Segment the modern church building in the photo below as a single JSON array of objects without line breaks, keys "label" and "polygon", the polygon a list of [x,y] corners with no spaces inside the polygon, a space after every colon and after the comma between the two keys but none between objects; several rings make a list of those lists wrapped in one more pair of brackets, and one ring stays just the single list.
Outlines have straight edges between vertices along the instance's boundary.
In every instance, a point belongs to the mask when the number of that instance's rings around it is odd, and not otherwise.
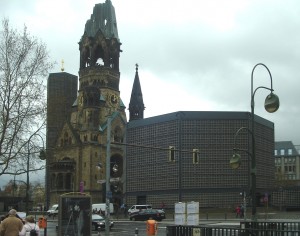
[{"label": "modern church building", "polygon": [[[250,170],[251,156],[245,152],[241,153],[242,157],[242,164],[240,168],[235,170],[230,168],[229,162],[233,154],[233,148],[251,151],[251,134],[246,129],[238,134],[235,139],[236,132],[242,127],[250,127],[250,112],[212,112],[190,111],[179,111],[173,113],[137,120],[130,121],[127,126],[126,136],[128,145],[126,151],[126,199],[129,205],[134,204],[151,203],[156,206],[160,206],[162,202],[168,207],[173,207],[175,202],[198,201],[201,207],[231,207],[243,201],[239,193],[245,191],[249,196],[250,180]],[[256,145],[257,177],[257,204],[266,192],[270,193],[274,184],[274,161],[273,157],[274,143],[274,128],[273,123],[256,116],[255,121],[256,133],[255,137]]]}]

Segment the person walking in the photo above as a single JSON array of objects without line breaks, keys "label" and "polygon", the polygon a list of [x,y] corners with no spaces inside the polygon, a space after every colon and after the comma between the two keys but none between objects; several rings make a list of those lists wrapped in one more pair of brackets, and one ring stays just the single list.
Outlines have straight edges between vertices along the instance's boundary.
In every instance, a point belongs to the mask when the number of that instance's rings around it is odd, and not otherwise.
[{"label": "person walking", "polygon": [[40,230],[38,225],[35,223],[35,219],[34,216],[30,215],[25,218],[25,223],[19,235],[20,236],[28,236],[32,235],[30,233],[31,230],[35,230],[36,232],[36,236],[37,236],[41,235],[39,234]]},{"label": "person walking", "polygon": [[4,219],[1,223],[0,228],[0,236],[18,236],[23,227],[23,225],[22,221],[18,218],[17,217],[17,213],[15,209],[11,209],[8,213],[8,217]]},{"label": "person walking", "polygon": [[240,216],[241,211],[240,206],[237,206],[235,210],[236,210],[236,218],[239,218]]},{"label": "person walking", "polygon": [[124,210],[123,208],[124,213],[123,211],[124,215],[124,217],[127,217],[127,212],[128,214],[127,209],[127,204],[124,204]]}]

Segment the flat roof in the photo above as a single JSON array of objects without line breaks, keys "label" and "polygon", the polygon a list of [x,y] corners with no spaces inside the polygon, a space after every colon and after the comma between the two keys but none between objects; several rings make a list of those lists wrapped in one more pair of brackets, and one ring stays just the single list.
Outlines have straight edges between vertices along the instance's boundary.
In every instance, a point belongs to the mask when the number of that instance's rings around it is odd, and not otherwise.
[{"label": "flat roof", "polygon": [[[180,120],[178,119],[185,120],[250,120],[251,114],[250,112],[225,111],[179,111],[156,116],[151,117],[137,120],[133,120],[128,123],[127,128],[133,128],[141,126],[151,125],[153,124],[166,122],[174,120]],[[271,128],[274,128],[274,123],[259,116],[255,115],[255,121]]]}]

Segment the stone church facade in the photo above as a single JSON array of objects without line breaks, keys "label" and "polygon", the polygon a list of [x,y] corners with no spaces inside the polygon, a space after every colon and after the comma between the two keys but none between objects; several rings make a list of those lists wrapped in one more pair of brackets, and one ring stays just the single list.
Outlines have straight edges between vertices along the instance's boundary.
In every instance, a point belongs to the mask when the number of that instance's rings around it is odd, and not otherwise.
[{"label": "stone church facade", "polygon": [[[119,86],[120,78],[119,66],[120,46],[114,9],[110,0],[102,4],[96,4],[90,19],[86,23],[83,35],[79,43],[80,59],[79,82],[79,89],[72,85],[77,84],[77,77],[64,72],[50,74],[48,81],[47,153],[47,189],[48,205],[58,203],[60,194],[84,191],[84,193],[91,195],[93,202],[105,202],[105,168],[97,169],[98,165],[106,166],[107,132],[111,130],[110,136],[112,142],[122,143],[124,139],[127,120],[125,112],[125,107],[120,96]],[[120,203],[123,191],[122,181],[124,157],[124,148],[120,145],[112,145],[110,147],[110,155],[111,177],[119,180],[111,186],[116,205]],[[111,169],[117,165],[117,172]]]}]

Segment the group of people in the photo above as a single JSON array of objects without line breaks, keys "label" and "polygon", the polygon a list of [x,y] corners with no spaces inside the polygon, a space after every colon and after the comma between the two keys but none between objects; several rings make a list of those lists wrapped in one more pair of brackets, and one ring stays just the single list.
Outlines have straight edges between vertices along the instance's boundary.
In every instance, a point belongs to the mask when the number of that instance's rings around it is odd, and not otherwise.
[{"label": "group of people", "polygon": [[39,226],[35,223],[35,219],[34,216],[30,215],[25,218],[25,222],[23,223],[22,219],[17,215],[17,211],[15,209],[11,209],[8,213],[8,215],[1,221],[0,226],[0,236],[30,236],[30,231],[33,230],[35,231],[37,236],[39,236],[39,230],[40,232]]},{"label": "group of people", "polygon": [[244,216],[244,206],[242,205],[238,205],[235,210],[236,214],[236,218],[243,218]]}]

